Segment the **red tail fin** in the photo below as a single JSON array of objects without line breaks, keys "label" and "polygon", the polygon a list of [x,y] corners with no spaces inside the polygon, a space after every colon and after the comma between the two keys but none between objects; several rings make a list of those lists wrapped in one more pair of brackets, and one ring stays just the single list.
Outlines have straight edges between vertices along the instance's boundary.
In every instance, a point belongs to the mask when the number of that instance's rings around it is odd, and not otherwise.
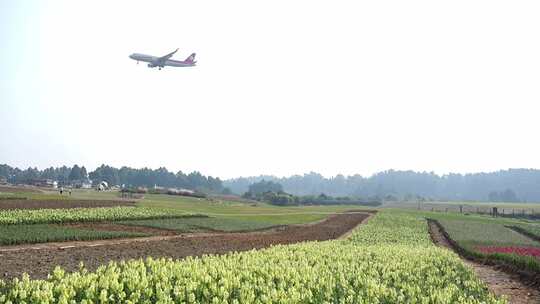
[{"label": "red tail fin", "polygon": [[185,59],[185,62],[188,63],[195,63],[194,59],[195,60],[196,53],[192,53],[190,56]]}]

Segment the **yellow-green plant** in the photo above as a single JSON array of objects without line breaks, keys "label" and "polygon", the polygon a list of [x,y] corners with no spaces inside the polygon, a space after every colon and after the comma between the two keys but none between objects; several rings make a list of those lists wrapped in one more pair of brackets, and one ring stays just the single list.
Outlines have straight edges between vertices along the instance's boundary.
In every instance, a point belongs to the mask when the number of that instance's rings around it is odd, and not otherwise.
[{"label": "yellow-green plant", "polygon": [[407,215],[381,212],[365,225],[357,229],[349,239],[341,241],[311,242],[219,256],[205,256],[201,258],[189,258],[179,261],[151,258],[110,263],[101,267],[94,272],[88,272],[83,268],[75,273],[66,273],[57,267],[47,280],[33,280],[26,276],[8,283],[0,283],[0,303],[506,303],[503,299],[496,299],[454,253],[430,244],[425,220]]},{"label": "yellow-green plant", "polygon": [[170,218],[175,217],[179,217],[187,214],[176,211],[139,207],[108,207],[106,208],[84,208],[62,209],[48,209],[30,210],[26,209],[8,210],[0,211],[0,225],[27,224],[55,223],[74,222],[103,221],[109,221],[135,219]]}]

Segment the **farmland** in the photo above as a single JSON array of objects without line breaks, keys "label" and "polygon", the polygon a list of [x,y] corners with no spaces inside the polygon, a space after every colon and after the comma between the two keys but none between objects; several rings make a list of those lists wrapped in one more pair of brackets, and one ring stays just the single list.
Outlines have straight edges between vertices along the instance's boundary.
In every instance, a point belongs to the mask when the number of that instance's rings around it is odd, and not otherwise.
[{"label": "farmland", "polygon": [[138,237],[147,236],[147,234],[141,233],[110,231],[96,231],[84,229],[78,229],[56,225],[42,224],[36,225],[0,225],[0,245],[11,245],[27,243],[41,243],[46,242],[69,241],[92,240],[117,238],[130,237]]},{"label": "farmland", "polygon": [[540,223],[538,224],[532,224],[528,223],[530,224],[516,224],[510,227],[521,232],[523,234],[529,235],[529,237],[537,240],[538,241],[540,241]]},{"label": "farmland", "polygon": [[183,218],[179,218],[151,220],[142,220],[122,221],[118,224],[157,228],[162,229],[174,230],[180,232],[212,231],[227,231],[231,232],[236,231],[248,231],[264,229],[276,226],[276,224],[262,221],[245,221],[234,218],[220,217],[222,218],[212,217],[185,217]]},{"label": "farmland", "polygon": [[[323,219],[333,211],[346,210],[346,206],[341,208],[326,207],[296,208],[280,208],[264,204],[255,205],[233,201],[152,195],[136,202],[128,200],[118,200],[118,192],[100,192],[84,190],[75,190],[71,196],[61,196],[56,192],[23,192],[24,189],[16,188],[17,192],[0,194],[6,199],[0,199],[0,245],[34,243],[54,241],[87,240],[169,234],[170,230],[176,233],[214,231],[237,231],[258,230],[283,225],[308,223]],[[90,223],[83,230],[66,224]],[[143,227],[154,228],[154,231]],[[199,213],[207,214],[202,217]],[[8,227],[13,224],[17,227]],[[98,225],[93,223],[104,223]]]},{"label": "farmland", "polygon": [[484,246],[477,249],[482,253],[489,254],[513,254],[521,256],[528,256],[538,258],[540,258],[540,248],[530,247],[515,247],[509,246],[505,247],[499,246]]},{"label": "farmland", "polygon": [[386,207],[405,209],[416,209],[420,211],[446,212],[451,213],[457,213],[461,212],[471,214],[490,214],[495,206],[498,210],[499,214],[508,216],[512,215],[516,216],[525,215],[533,215],[540,216],[540,203],[515,203],[493,202],[389,202],[383,205]]},{"label": "farmland", "polygon": [[540,121],[537,117],[540,99],[540,1],[195,1],[130,2],[126,1],[0,0],[0,190],[0,304],[540,304]]},{"label": "farmland", "polygon": [[[89,242],[87,246],[79,244],[72,244],[77,246],[68,250],[58,250],[63,246],[70,246],[72,243],[58,243],[57,246],[49,247],[39,250],[39,256],[31,250],[21,250],[17,247],[9,247],[3,253],[1,249],[0,269],[4,270],[4,277],[19,277],[23,272],[27,272],[35,278],[45,278],[54,267],[59,265],[70,271],[79,270],[79,262],[83,262],[89,270],[95,270],[101,265],[109,261],[113,261],[144,258],[148,256],[170,258],[184,258],[190,256],[201,256],[205,254],[223,254],[233,251],[244,251],[256,248],[264,248],[272,245],[285,244],[292,244],[305,241],[321,241],[335,239],[355,227],[360,222],[367,217],[367,213],[348,213],[331,216],[326,220],[308,225],[300,225],[288,226],[260,232],[231,233],[227,232],[197,233],[185,235],[159,236],[150,241],[137,241],[137,239],[102,241]],[[73,259],[74,255],[78,259]]]},{"label": "farmland", "polygon": [[130,201],[96,200],[79,200],[57,199],[0,199],[0,210],[35,209],[33,210],[46,209],[62,209],[85,208],[111,207],[124,206],[133,206],[136,204]]},{"label": "farmland", "polygon": [[539,243],[512,230],[497,222],[485,222],[466,220],[440,220],[441,223],[452,238],[464,245],[469,247],[486,245],[505,246],[540,246],[540,243]]},{"label": "farmland", "polygon": [[425,221],[421,218],[403,214],[387,212],[378,214],[361,229],[357,229],[348,240],[274,247],[270,249],[198,258],[190,258],[180,261],[165,259],[141,259],[118,263],[114,262],[99,268],[93,273],[83,269],[74,273],[67,273],[58,267],[47,280],[32,280],[27,277],[7,283],[0,287],[4,294],[1,303],[29,300],[45,302],[68,302],[74,299],[85,300],[89,302],[140,303],[148,302],[223,303],[314,302],[318,303],[331,302],[366,303],[381,302],[391,303],[408,302],[461,303],[505,303],[500,299],[496,299],[454,253],[433,246],[429,239]]},{"label": "farmland", "polygon": [[110,208],[84,208],[62,209],[51,209],[29,210],[24,209],[10,210],[6,210],[0,211],[0,225],[29,224],[57,223],[76,222],[107,221],[119,220],[138,219],[164,218],[179,217],[187,214],[179,212],[173,212],[169,210],[164,210],[148,208],[120,207],[112,207]]},{"label": "farmland", "polygon": [[495,218],[483,216],[461,216],[456,214],[432,213],[427,216],[437,220],[448,236],[456,245],[462,254],[470,258],[499,265],[510,271],[516,271],[529,278],[528,281],[537,281],[537,278],[540,274],[540,260],[537,253],[540,248],[540,242],[524,234],[517,231],[512,227],[520,227],[522,230],[535,232],[538,224],[520,220],[504,218]]},{"label": "farmland", "polygon": [[[508,227],[518,226],[532,233],[538,232],[536,224],[514,219],[441,212],[418,211],[411,208],[382,208],[365,223],[352,231],[345,239],[335,240],[362,222],[374,209],[364,208],[358,213],[343,213],[359,206],[308,206],[278,207],[265,204],[218,198],[199,198],[158,195],[148,195],[135,201],[119,200],[117,193],[79,190],[57,200],[57,193],[14,193],[18,197],[5,200],[16,206],[0,210],[0,244],[13,246],[0,247],[0,269],[5,274],[0,286],[0,303],[37,302],[84,302],[139,303],[174,302],[197,303],[219,302],[236,303],[308,303],[357,302],[505,303],[505,299],[490,292],[479,278],[455,253],[433,245],[425,218],[437,219],[454,240],[477,255],[494,255],[480,249],[495,246],[503,248],[515,246],[540,248],[536,241]],[[33,246],[26,243],[66,242],[40,245],[38,251],[27,249]],[[507,261],[519,261],[512,252],[500,253],[496,256],[508,256]]]}]

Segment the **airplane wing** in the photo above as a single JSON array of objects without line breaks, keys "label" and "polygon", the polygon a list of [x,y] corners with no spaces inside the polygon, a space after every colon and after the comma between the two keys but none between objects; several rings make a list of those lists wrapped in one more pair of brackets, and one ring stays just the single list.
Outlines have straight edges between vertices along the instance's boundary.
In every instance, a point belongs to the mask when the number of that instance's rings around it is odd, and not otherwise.
[{"label": "airplane wing", "polygon": [[178,47],[176,50],[168,54],[161,57],[159,57],[159,61],[163,61],[163,62],[167,60],[173,56],[178,50]]}]

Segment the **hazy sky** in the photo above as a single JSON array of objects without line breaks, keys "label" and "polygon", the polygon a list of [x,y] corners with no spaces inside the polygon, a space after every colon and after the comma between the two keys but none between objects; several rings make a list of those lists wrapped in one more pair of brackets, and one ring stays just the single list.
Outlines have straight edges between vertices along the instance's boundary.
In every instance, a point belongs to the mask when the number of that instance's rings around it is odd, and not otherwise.
[{"label": "hazy sky", "polygon": [[[167,1],[0,1],[0,162],[21,167],[83,164],[92,169],[102,163],[188,171],[195,170],[225,178],[246,175],[270,174],[283,175],[316,171],[328,176],[339,173],[368,175],[388,168],[451,172],[490,171],[512,167],[540,167],[539,119],[540,85],[540,1],[399,1]],[[198,67],[151,69],[128,58],[133,52],[163,55],[180,47],[174,58],[184,60],[192,51],[197,53]]]}]

